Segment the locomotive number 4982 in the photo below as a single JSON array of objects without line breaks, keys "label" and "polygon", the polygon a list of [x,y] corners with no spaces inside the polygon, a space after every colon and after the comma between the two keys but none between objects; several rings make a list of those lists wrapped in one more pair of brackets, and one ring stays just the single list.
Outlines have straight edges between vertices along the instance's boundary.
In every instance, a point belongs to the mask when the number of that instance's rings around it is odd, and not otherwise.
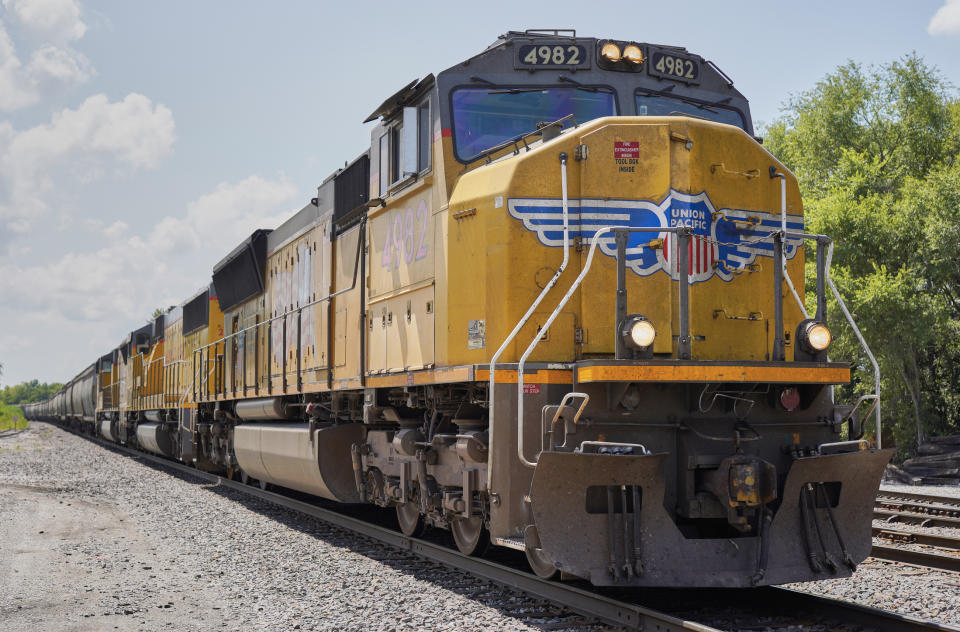
[{"label": "locomotive number 4982", "polygon": [[541,45],[524,45],[519,48],[519,58],[522,64],[545,66],[549,65],[560,66],[581,65],[585,60],[585,48],[578,45]]},{"label": "locomotive number 4982", "polygon": [[421,200],[415,211],[412,206],[397,211],[386,223],[386,230],[381,257],[381,266],[387,268],[398,268],[401,263],[411,264],[426,257],[429,249],[428,228],[429,216],[426,203]]},{"label": "locomotive number 4982", "polygon": [[668,54],[657,51],[652,54],[651,59],[652,64],[649,71],[651,74],[668,78],[691,82],[698,82],[700,73],[700,66],[698,60],[692,59],[686,57]]}]

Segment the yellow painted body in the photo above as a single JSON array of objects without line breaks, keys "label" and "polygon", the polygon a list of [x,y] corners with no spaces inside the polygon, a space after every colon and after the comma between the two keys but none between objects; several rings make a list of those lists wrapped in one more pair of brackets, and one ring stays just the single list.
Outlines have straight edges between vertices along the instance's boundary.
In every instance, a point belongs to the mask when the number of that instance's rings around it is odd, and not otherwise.
[{"label": "yellow painted body", "polygon": [[160,340],[143,353],[138,354],[134,353],[126,364],[127,372],[126,386],[129,390],[127,410],[148,410],[165,408],[164,399],[164,357],[165,340]]},{"label": "yellow painted body", "polygon": [[[438,355],[446,365],[486,363],[562,262],[563,248],[542,246],[535,231],[526,230],[507,210],[508,200],[519,198],[561,198],[560,152],[568,154],[568,198],[663,201],[671,190],[692,195],[706,191],[715,208],[780,213],[780,181],[767,176],[770,165],[787,170],[742,130],[726,125],[686,118],[620,117],[593,120],[544,145],[469,171],[457,181],[450,199],[446,226],[450,252],[447,286],[440,310],[448,314],[447,339]],[[772,257],[757,257],[758,268],[745,271],[726,282],[717,277],[690,286],[690,325],[694,360],[769,360],[774,338]],[[596,253],[590,272],[528,361],[565,361],[594,357],[611,357],[615,347],[614,323],[616,267],[614,258]],[[654,353],[676,355],[677,286],[663,270],[642,278],[627,270],[628,312],[645,314],[657,328]],[[500,361],[516,362],[582,268],[588,253],[587,243],[572,249],[566,272]],[[620,172],[613,153],[617,141],[639,142],[639,161],[632,172]],[[784,285],[784,323],[788,341],[802,316],[788,290]],[[795,178],[787,172],[787,215],[802,216],[802,206]],[[471,349],[467,341],[470,320],[485,320],[486,345]],[[788,263],[788,271],[803,297],[803,249]],[[575,148],[582,143],[589,151],[586,161],[573,160]],[[581,329],[582,343],[575,343],[575,329]]]},{"label": "yellow painted body", "polygon": [[[486,364],[561,264],[564,248],[546,245],[508,210],[512,200],[551,200],[561,204],[560,152],[567,153],[567,192],[573,215],[581,200],[663,202],[669,195],[706,193],[716,212],[735,222],[752,212],[779,221],[781,184],[767,174],[771,166],[786,174],[787,219],[802,222],[802,206],[796,179],[749,135],[733,126],[683,117],[610,117],[593,120],[529,151],[504,152],[489,164],[463,166],[453,160],[450,137],[434,135],[432,171],[394,185],[368,213],[365,228],[353,226],[330,242],[331,216],[326,215],[268,255],[264,293],[226,312],[221,323],[227,335],[247,329],[207,350],[208,388],[201,388],[200,401],[361,388],[361,370],[369,388],[475,380],[479,372],[451,369]],[[571,232],[568,268],[498,362],[515,363],[537,335],[541,341],[527,362],[559,362],[614,357],[616,265],[614,257],[598,252],[586,277],[545,335],[541,328],[586,263],[590,247]],[[726,281],[715,275],[690,285],[690,326],[693,361],[761,362],[770,360],[774,341],[773,257],[761,256]],[[658,330],[653,353],[661,359],[677,358],[678,285],[664,269],[642,276],[627,270],[628,313],[644,314]],[[793,360],[792,335],[802,316],[785,283],[782,291],[787,361]],[[788,260],[788,273],[803,298],[803,248]],[[638,157],[628,169],[621,169],[613,148],[623,142],[636,144]],[[351,291],[360,232],[364,232],[366,274]],[[808,377],[811,382],[846,381],[840,373]],[[586,160],[573,159],[578,144],[588,148]],[[184,358],[204,343],[185,341]],[[648,248],[664,248],[653,232]],[[371,179],[371,198],[377,197],[378,180]],[[343,291],[328,303],[317,298]],[[697,378],[685,369],[683,381]]]}]

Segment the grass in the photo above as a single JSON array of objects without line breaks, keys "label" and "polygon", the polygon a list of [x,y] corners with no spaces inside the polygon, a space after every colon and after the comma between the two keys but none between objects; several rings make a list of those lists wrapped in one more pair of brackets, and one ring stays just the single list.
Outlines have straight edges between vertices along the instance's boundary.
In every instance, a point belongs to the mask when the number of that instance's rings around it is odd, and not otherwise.
[{"label": "grass", "polygon": [[[30,423],[25,419],[23,411],[17,406],[12,406],[0,403],[0,431],[16,429],[26,429]],[[17,417],[17,421],[14,421],[14,417]]]}]

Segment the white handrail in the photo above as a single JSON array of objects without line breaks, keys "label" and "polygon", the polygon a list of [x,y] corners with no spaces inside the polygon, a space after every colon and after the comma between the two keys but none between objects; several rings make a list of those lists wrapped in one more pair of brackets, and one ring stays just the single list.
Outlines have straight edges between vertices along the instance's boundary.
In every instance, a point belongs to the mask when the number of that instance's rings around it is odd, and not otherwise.
[{"label": "white handrail", "polygon": [[[779,178],[781,185],[781,234],[784,241],[786,240],[787,232],[787,216],[786,193],[786,178],[784,173],[776,172],[773,177]],[[805,306],[801,300],[797,291],[787,270],[787,260],[785,256],[782,259],[782,271],[787,284],[805,320],[809,317]]]},{"label": "white handrail", "polygon": [[524,417],[523,404],[523,387],[524,383],[523,371],[526,360],[535,348],[578,287],[590,269],[600,236],[617,229],[629,229],[629,226],[610,226],[598,229],[591,240],[590,250],[586,261],[580,273],[543,326],[541,330],[537,332],[521,358],[518,367],[518,399],[517,432],[518,436],[517,447],[518,457],[522,464],[529,468],[536,468],[536,462],[528,460],[524,455],[523,444]]},{"label": "white handrail", "polygon": [[880,378],[880,369],[878,363],[844,302],[831,277],[830,272],[834,245],[832,239],[829,243],[824,269],[825,279],[852,329],[873,366],[875,377],[875,389],[876,403],[874,411],[875,415],[877,449],[882,449],[881,429]]},{"label": "white handrail", "polygon": [[[488,403],[488,426],[492,445],[496,426],[494,425],[495,413],[494,393],[495,389],[495,371],[497,360],[511,343],[545,297],[556,284],[569,263],[569,241],[568,237],[569,223],[568,195],[567,186],[567,157],[565,153],[560,155],[561,169],[561,182],[563,229],[563,246],[564,250],[562,263],[553,276],[530,306],[526,312],[491,358],[489,365]],[[493,468],[488,468],[488,487],[491,482]]]}]

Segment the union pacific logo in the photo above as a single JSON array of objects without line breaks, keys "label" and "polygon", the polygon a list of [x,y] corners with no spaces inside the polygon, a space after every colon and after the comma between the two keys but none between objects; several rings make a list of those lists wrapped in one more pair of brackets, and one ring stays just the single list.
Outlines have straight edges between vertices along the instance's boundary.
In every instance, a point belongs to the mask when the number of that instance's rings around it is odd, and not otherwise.
[{"label": "union pacific logo", "polygon": [[[706,281],[715,276],[726,282],[755,262],[758,257],[773,257],[772,233],[780,229],[780,214],[732,209],[716,210],[704,191],[694,196],[671,190],[667,197],[659,203],[643,200],[613,200],[585,199],[568,201],[569,240],[579,237],[587,245],[599,229],[615,226],[650,227],[690,226],[694,234],[688,253],[690,283]],[[639,276],[648,276],[662,270],[676,280],[679,276],[676,263],[674,235],[670,233],[630,233],[626,251],[626,266]],[[561,199],[513,198],[507,204],[510,215],[521,222],[526,229],[535,232],[543,246],[563,247],[563,220]],[[616,257],[615,236],[611,231],[600,238],[598,248],[605,256]],[[784,241],[784,257],[792,259],[802,244],[797,238]],[[796,232],[803,232],[803,216],[787,214],[787,229]],[[655,238],[663,239],[663,247],[653,248],[648,243]]]}]

